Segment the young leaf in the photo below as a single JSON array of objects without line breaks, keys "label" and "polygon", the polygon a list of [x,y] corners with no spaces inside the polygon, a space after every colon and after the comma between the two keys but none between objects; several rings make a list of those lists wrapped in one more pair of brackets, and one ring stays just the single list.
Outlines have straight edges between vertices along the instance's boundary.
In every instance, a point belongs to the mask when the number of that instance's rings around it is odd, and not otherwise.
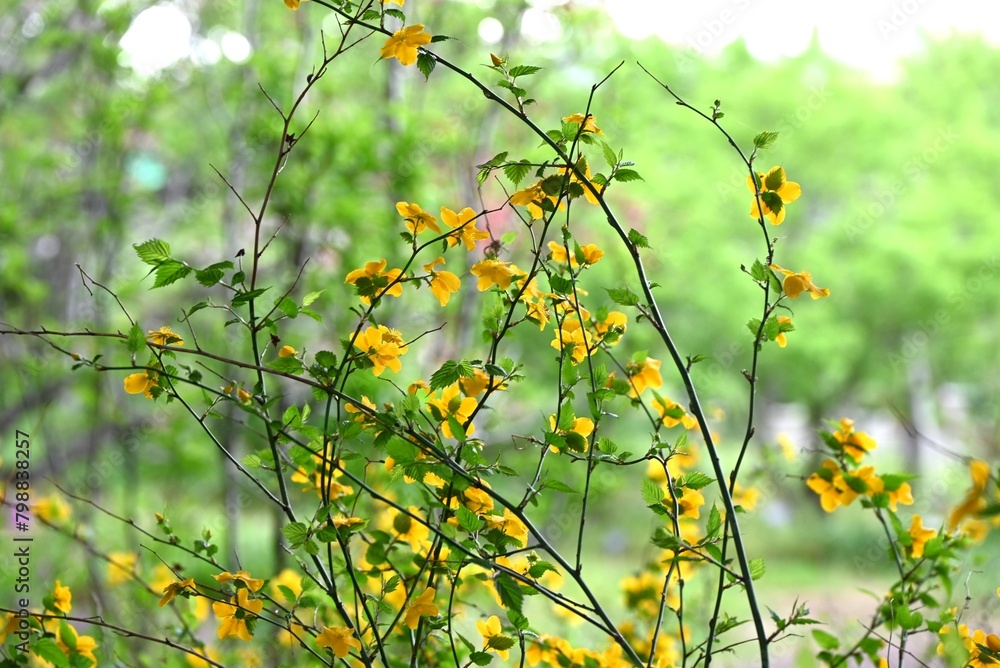
[{"label": "young leaf", "polygon": [[154,238],[140,244],[132,244],[140,260],[147,264],[157,266],[170,259],[170,246],[165,242]]},{"label": "young leaf", "polygon": [[[417,60],[417,66],[420,72],[424,74],[426,82],[436,66],[436,59],[425,52],[419,52]],[[393,10],[386,10],[388,12]]]}]

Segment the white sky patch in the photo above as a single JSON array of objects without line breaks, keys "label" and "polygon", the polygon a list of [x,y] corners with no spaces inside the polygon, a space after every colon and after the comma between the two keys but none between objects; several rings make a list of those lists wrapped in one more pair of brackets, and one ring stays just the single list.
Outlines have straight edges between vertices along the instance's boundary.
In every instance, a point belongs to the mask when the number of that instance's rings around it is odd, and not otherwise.
[{"label": "white sky patch", "polygon": [[490,45],[498,43],[502,40],[504,33],[504,28],[502,23],[497,19],[493,17],[486,17],[478,24],[478,35],[483,42]]},{"label": "white sky patch", "polygon": [[252,48],[248,39],[239,33],[229,31],[223,34],[220,40],[220,46],[222,53],[226,58],[235,63],[242,63],[249,59],[252,52]]},{"label": "white sky patch", "polygon": [[798,55],[807,49],[815,34],[822,49],[837,60],[865,70],[877,79],[888,80],[894,76],[899,59],[921,49],[927,35],[937,38],[953,31],[978,32],[993,44],[1000,44],[1000,3],[980,0],[842,0],[835,3],[810,2],[801,0],[703,0],[691,3],[669,2],[662,0],[605,0],[605,6],[618,30],[627,37],[641,39],[654,35],[671,44],[686,46],[693,51],[706,55],[715,54],[731,42],[743,38],[752,56],[765,61]]},{"label": "white sky patch", "polygon": [[149,7],[137,15],[120,42],[123,52],[123,64],[127,65],[143,76],[151,76],[164,69],[189,56],[191,50],[192,26],[186,15],[176,7],[166,4]]}]

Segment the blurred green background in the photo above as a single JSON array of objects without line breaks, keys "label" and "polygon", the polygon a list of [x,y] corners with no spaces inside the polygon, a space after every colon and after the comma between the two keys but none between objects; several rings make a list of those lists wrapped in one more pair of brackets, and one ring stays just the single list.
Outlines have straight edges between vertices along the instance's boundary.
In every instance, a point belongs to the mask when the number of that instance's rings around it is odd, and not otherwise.
[{"label": "blurred green background", "polygon": [[[879,534],[859,531],[859,508],[824,516],[800,480],[815,463],[816,427],[847,415],[879,440],[879,469],[905,468],[921,475],[913,487],[926,524],[936,525],[968,484],[964,465],[945,452],[1000,459],[1000,257],[1000,82],[1000,52],[974,33],[929,40],[888,81],[834,60],[815,39],[800,55],[762,63],[739,40],[710,55],[657,39],[629,40],[618,32],[599,3],[410,1],[405,9],[411,21],[459,39],[434,46],[439,53],[489,81],[489,52],[546,68],[525,82],[536,102],[529,113],[543,129],[558,127],[560,118],[584,109],[591,86],[622,60],[626,64],[597,92],[592,109],[611,146],[622,149],[646,180],[613,187],[608,198],[625,225],[646,234],[653,248],[643,256],[668,323],[683,353],[709,355],[694,373],[701,394],[715,413],[726,455],[743,432],[751,338],[744,324],[757,314],[758,290],[740,270],[763,252],[740,162],[713,127],[677,106],[635,63],[640,62],[698,109],[721,98],[725,125],[743,147],[761,130],[779,130],[779,143],[757,163],[762,170],[779,163],[804,192],[780,228],[776,261],[789,269],[808,269],[831,298],[797,303],[788,348],[764,347],[757,435],[749,467],[764,495],[747,528],[751,550],[765,554],[771,567],[761,584],[764,602],[779,610],[798,595],[835,611],[831,595],[862,586],[879,592],[888,578],[869,558]],[[261,88],[286,110],[320,56],[320,28],[337,33],[325,9],[309,2],[293,14],[277,1],[161,3],[115,2],[27,2],[3,12],[0,30],[0,321],[29,329],[124,331],[128,323],[110,295],[85,289],[77,265],[116,293],[145,330],[178,323],[178,306],[204,298],[193,282],[154,292],[130,246],[155,235],[195,267],[230,258],[253,242],[250,220],[213,166],[250,202],[258,203],[277,149],[279,120]],[[513,157],[540,158],[536,140],[460,78],[440,68],[426,81],[415,69],[377,61],[376,39],[348,53],[306,99],[296,127],[319,115],[281,173],[267,223],[284,225],[264,269],[271,281],[288,283],[308,258],[300,293],[322,289],[323,324],[300,320],[286,342],[302,350],[332,349],[352,324],[343,276],[370,259],[404,255],[395,201],[418,202],[426,209],[496,206],[505,195],[495,182],[477,193],[474,166],[504,149]],[[72,373],[66,358],[37,340],[0,336],[0,420],[4,433],[25,429],[37,444],[35,470],[71,491],[138,518],[170,507],[177,525],[213,527],[226,549],[274,566],[284,558],[268,538],[275,523],[183,414],[122,393],[121,374]],[[395,315],[412,331],[449,323],[432,348],[418,353],[424,374],[451,357],[483,355],[475,292],[455,298],[443,316],[423,298]],[[651,526],[622,524],[619,503],[636,503],[636,477],[609,478],[593,517],[594,558],[626,572]],[[480,428],[479,435],[517,462],[508,434],[539,429],[546,387],[524,382]],[[516,334],[508,353],[529,365],[550,363],[549,335]],[[612,250],[590,275],[591,286],[629,286],[626,255]],[[596,211],[577,211],[576,238],[610,249],[614,240]],[[103,541],[134,547],[135,534],[77,507]],[[96,580],[101,566],[82,557],[71,565],[53,559],[36,573],[41,579],[69,570]],[[247,345],[219,321],[199,334],[202,347]],[[257,448],[236,417],[222,431],[237,454]],[[624,344],[665,359],[649,334],[634,326]],[[494,235],[521,228],[509,211],[488,218]],[[560,26],[558,39],[540,39],[530,26],[539,20]],[[107,345],[75,338],[67,347],[91,356]],[[786,435],[799,458],[785,463],[775,442]],[[969,584],[979,597],[997,583],[974,576]],[[997,571],[987,544],[975,568]],[[664,393],[680,400],[681,387],[666,372]],[[614,434],[624,442],[636,425],[624,420]],[[178,35],[173,55],[168,40],[142,45],[153,36]]]}]

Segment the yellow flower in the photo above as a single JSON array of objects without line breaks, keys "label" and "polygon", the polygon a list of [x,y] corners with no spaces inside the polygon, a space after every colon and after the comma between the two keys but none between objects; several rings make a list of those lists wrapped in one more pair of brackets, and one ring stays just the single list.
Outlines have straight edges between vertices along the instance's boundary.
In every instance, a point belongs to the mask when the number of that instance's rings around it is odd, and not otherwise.
[{"label": "yellow flower", "polygon": [[[615,311],[609,311],[605,319],[600,322],[595,322],[594,328],[598,336],[598,339],[604,341],[609,345],[617,345],[620,341],[627,329],[627,315],[621,312]],[[611,341],[605,341],[608,332],[615,332],[618,336]]]},{"label": "yellow flower", "polygon": [[[787,343],[786,332],[780,332],[775,338],[775,340],[781,348],[786,347]],[[792,322],[792,318],[787,316],[778,316],[776,321],[780,324],[789,324]]]},{"label": "yellow flower", "polygon": [[250,574],[246,571],[241,570],[234,574],[227,571],[213,577],[221,584],[225,584],[229,582],[234,582],[241,583],[244,587],[236,586],[240,589],[246,588],[253,592],[259,591],[263,585],[263,579],[257,578],[252,578]]},{"label": "yellow flower", "polygon": [[565,350],[568,346],[572,346],[571,356],[574,363],[579,365],[590,353],[594,344],[590,333],[582,329],[576,315],[570,315],[562,322],[562,328],[555,332],[556,338],[549,344],[557,350]]},{"label": "yellow flower", "polygon": [[854,421],[843,417],[840,421],[840,428],[833,433],[833,437],[841,446],[844,453],[849,456],[856,462],[860,463],[866,453],[876,448],[877,444],[873,438],[865,432],[854,432]]},{"label": "yellow flower", "polygon": [[561,210],[565,205],[556,195],[547,195],[542,188],[540,181],[535,184],[519,191],[515,192],[510,199],[510,203],[515,206],[526,206],[532,219],[540,219],[544,217],[545,211],[540,204],[547,199],[552,204],[551,209],[555,209],[557,201]]},{"label": "yellow flower", "polygon": [[478,277],[477,290],[484,291],[495,285],[505,290],[509,287],[512,279],[511,264],[495,259],[487,259],[474,264],[471,268],[469,272]]},{"label": "yellow flower", "polygon": [[449,271],[435,271],[434,267],[445,262],[444,257],[439,257],[431,263],[422,266],[430,275],[430,289],[433,295],[438,299],[441,306],[444,307],[449,303],[451,294],[459,291],[461,283],[458,277],[453,273]]},{"label": "yellow flower", "polygon": [[[358,289],[360,300],[369,305],[372,297],[380,298],[386,295],[397,297],[402,295],[402,282],[396,282],[403,272],[397,268],[384,272],[387,262],[384,258],[379,261],[367,262],[363,268],[351,271],[345,279],[345,283],[355,285]],[[362,285],[357,285],[360,279]]]},{"label": "yellow flower", "polygon": [[[699,519],[700,515],[700,507],[704,505],[705,501],[704,497],[699,491],[684,487],[684,491],[681,497],[677,499],[677,503],[680,517],[687,517],[693,519]],[[670,502],[665,499],[664,503],[669,504]]]},{"label": "yellow flower", "polygon": [[324,626],[321,632],[316,639],[316,644],[320,647],[329,648],[337,658],[343,658],[347,656],[351,649],[360,650],[361,646],[360,640],[355,637],[355,631],[347,627],[328,627]]},{"label": "yellow flower", "polygon": [[412,630],[416,629],[419,623],[420,618],[424,616],[435,616],[439,614],[438,606],[435,605],[434,601],[436,590],[427,587],[424,592],[414,599],[410,603],[405,614],[404,623]]},{"label": "yellow flower", "polygon": [[[551,430],[564,436],[571,434],[576,434],[566,441],[571,450],[582,452],[586,451],[589,445],[586,439],[593,431],[595,426],[593,421],[589,418],[585,417],[576,417],[568,430],[557,429],[556,414],[549,415],[549,425]],[[560,449],[554,446],[549,446],[552,451],[558,453]]]},{"label": "yellow flower", "polygon": [[428,228],[436,232],[440,233],[440,228],[437,223],[437,219],[429,213],[422,210],[420,206],[414,203],[398,202],[396,205],[397,212],[405,219],[405,224],[406,228],[412,235],[416,235]]},{"label": "yellow flower", "polygon": [[[427,404],[428,409],[435,418],[441,421],[442,434],[449,438],[454,438],[448,418],[453,416],[460,424],[464,424],[470,419],[479,402],[473,397],[462,397],[458,383],[454,383],[443,389],[440,399],[431,396]],[[475,431],[475,425],[470,421],[466,428],[466,436],[471,436]]]},{"label": "yellow flower", "polygon": [[476,215],[473,209],[466,207],[457,213],[442,205],[441,210],[441,218],[446,224],[455,230],[447,238],[450,247],[457,245],[460,241],[464,243],[468,251],[474,250],[478,241],[489,237],[489,233],[478,229],[475,224]]},{"label": "yellow flower", "polygon": [[[234,635],[243,640],[250,641],[252,637],[248,624],[263,609],[263,602],[255,599],[250,600],[248,588],[239,588],[235,597],[230,598],[230,603],[225,603],[221,601],[217,601],[212,604],[212,608],[220,622],[217,634],[220,639]],[[217,580],[222,576],[215,576]],[[227,572],[222,575],[231,575]]]},{"label": "yellow flower", "polygon": [[895,512],[898,508],[898,504],[911,505],[915,502],[912,495],[912,490],[908,482],[904,482],[895,490],[885,492],[889,498],[889,507]]},{"label": "yellow flower", "polygon": [[565,123],[574,123],[578,125],[583,124],[583,128],[582,132],[587,133],[595,133],[601,135],[605,134],[596,124],[596,119],[594,115],[590,114],[585,115],[581,113],[576,113],[564,118],[563,116],[562,121]]},{"label": "yellow flower", "polygon": [[142,393],[146,398],[154,398],[150,390],[158,385],[157,379],[149,375],[149,371],[144,371],[139,373],[129,375],[124,380],[124,388],[127,393],[132,394],[138,394]]},{"label": "yellow flower", "polygon": [[485,490],[474,487],[470,487],[464,490],[465,502],[465,506],[473,512],[479,515],[489,514],[494,509],[494,502],[491,496]]},{"label": "yellow flower", "polygon": [[[293,605],[295,601],[302,592],[302,587],[301,583],[302,577],[299,573],[289,568],[284,568],[280,573],[270,580],[269,586],[272,596],[276,601],[285,603],[287,605]],[[289,599],[281,587],[286,588],[292,592],[294,598]]]},{"label": "yellow flower", "polygon": [[[293,10],[298,10],[300,6],[301,2],[305,1],[307,0],[284,0],[284,3],[287,8]],[[203,665],[208,665],[207,663]]]},{"label": "yellow flower", "polygon": [[937,535],[937,530],[924,528],[922,524],[922,520],[921,515],[917,514],[913,516],[910,529],[907,531],[913,540],[912,544],[908,548],[911,556],[916,559],[922,558],[924,553],[925,544]]},{"label": "yellow flower", "polygon": [[184,343],[181,337],[172,331],[171,327],[167,326],[163,326],[158,330],[148,330],[147,337],[153,343],[159,345],[164,345],[183,346]]},{"label": "yellow flower", "polygon": [[[565,263],[568,261],[571,266],[578,266],[575,252],[571,256],[567,256],[566,247],[554,240],[547,243],[551,253],[551,259],[556,262]],[[580,247],[581,253],[584,259],[583,262],[586,265],[592,265],[597,263],[604,255],[604,251],[600,249],[594,244],[588,244]]]},{"label": "yellow flower", "polygon": [[791,440],[787,434],[782,433],[777,436],[777,442],[782,451],[783,457],[789,462],[797,460],[797,453]]},{"label": "yellow flower", "polygon": [[284,358],[293,357],[298,353],[293,347],[288,345],[283,345],[279,350],[278,354],[280,358]]},{"label": "yellow flower", "polygon": [[95,640],[89,636],[79,636],[75,628],[67,624],[63,628],[68,629],[68,633],[72,636],[73,651],[68,645],[63,642],[63,635],[64,631],[60,630],[57,642],[58,646],[68,657],[75,653],[83,656],[90,660],[93,666],[97,666],[97,660],[93,653],[98,646]]},{"label": "yellow flower", "polygon": [[654,409],[662,416],[662,424],[668,428],[681,424],[685,429],[690,430],[698,427],[698,422],[696,418],[685,411],[684,408],[669,398],[656,396],[652,402]]},{"label": "yellow flower", "polygon": [[383,5],[387,3],[385,2],[391,2],[396,4],[400,6],[402,6],[405,4],[405,0],[381,0]]},{"label": "yellow flower", "polygon": [[495,515],[485,516],[488,528],[498,529],[508,536],[518,541],[522,546],[526,545],[528,531],[527,527],[509,508],[505,508],[503,516]]},{"label": "yellow flower", "polygon": [[782,286],[784,291],[788,297],[794,299],[798,297],[803,291],[807,291],[814,300],[824,297],[829,296],[830,292],[828,288],[820,288],[812,283],[812,277],[810,273],[805,271],[796,273],[774,264],[769,267],[774,270],[778,271],[784,275]]},{"label": "yellow flower", "polygon": [[249,403],[252,398],[252,394],[248,392],[242,388],[237,389],[237,394],[238,400],[242,403]]},{"label": "yellow flower", "polygon": [[[771,168],[767,175],[757,172],[757,177],[760,184],[760,200],[764,216],[768,218],[773,225],[780,225],[785,217],[785,205],[798,199],[801,194],[801,188],[798,183],[786,181],[785,174],[781,166]],[[750,216],[758,220],[761,216],[761,210],[758,206],[758,201],[756,185],[753,178],[748,175],[747,180],[748,189],[754,196],[750,212]]]},{"label": "yellow flower", "polygon": [[[563,174],[569,173],[571,183],[579,183],[582,189],[585,198],[591,205],[599,205],[599,201],[590,188],[591,171],[588,163],[584,159],[584,178],[581,180],[575,171],[568,167],[561,170]],[[600,186],[594,186],[596,190],[600,191]]]},{"label": "yellow flower", "polygon": [[404,66],[412,65],[417,59],[417,48],[428,44],[432,41],[432,36],[423,31],[424,24],[415,24],[396,31],[386,42],[381,51],[381,58],[385,59],[394,57]]},{"label": "yellow flower", "polygon": [[[221,658],[218,651],[213,648],[203,646],[195,649],[198,655],[186,654],[186,660],[189,666],[193,668],[209,668],[214,664],[210,664],[205,658],[218,663]],[[286,5],[290,0],[286,0]],[[299,1],[295,0],[296,4]]]},{"label": "yellow flower", "polygon": [[968,491],[964,500],[949,513],[947,525],[949,531],[953,531],[966,518],[982,510],[987,504],[983,494],[989,481],[990,469],[986,462],[979,460],[971,460],[970,465],[970,475],[972,482],[972,486]]},{"label": "yellow flower", "polygon": [[54,494],[39,499],[32,508],[36,516],[50,523],[60,523],[70,518],[72,512],[71,507],[59,496]]},{"label": "yellow flower", "polygon": [[65,614],[69,614],[72,608],[72,594],[69,587],[61,585],[61,581],[57,579],[53,593],[53,607],[61,612]]},{"label": "yellow flower", "polygon": [[662,378],[660,373],[661,361],[648,357],[640,362],[631,362],[627,365],[626,370],[628,374],[631,386],[629,396],[634,398],[637,397],[648,387],[656,389],[662,386]]},{"label": "yellow flower", "polygon": [[761,494],[757,488],[751,487],[744,488],[737,483],[733,489],[732,498],[734,505],[739,505],[746,511],[752,511],[756,506],[759,501]]},{"label": "yellow flower", "polygon": [[499,619],[496,615],[492,615],[486,621],[480,620],[477,621],[477,628],[484,640],[484,650],[491,650],[496,652],[502,659],[507,660],[509,656],[509,649],[501,649],[498,647],[508,647],[513,646],[514,642],[508,637],[503,635]]},{"label": "yellow flower", "polygon": [[822,465],[821,469],[811,474],[807,481],[807,486],[820,496],[821,507],[829,514],[841,505],[848,505],[857,497],[857,493],[847,485],[837,464],[833,459],[827,459]]},{"label": "yellow flower", "polygon": [[507,390],[507,383],[500,383],[498,378],[494,377],[491,385],[490,375],[482,369],[477,367],[473,369],[473,377],[461,377],[458,382],[462,391],[466,396],[473,397],[477,396],[485,391],[488,387],[493,390]]},{"label": "yellow flower", "polygon": [[354,345],[361,350],[373,364],[373,372],[375,376],[380,376],[387,367],[394,372],[398,373],[401,369],[401,364],[398,357],[406,353],[408,348],[398,331],[380,325],[376,327],[370,327],[359,334]]},{"label": "yellow flower", "polygon": [[408,506],[409,513],[404,513],[394,508],[389,508],[381,519],[384,527],[399,540],[408,542],[413,552],[418,553],[428,540],[430,533],[429,529],[424,522],[420,520],[422,516],[420,509],[414,506]]},{"label": "yellow flower", "polygon": [[162,607],[172,600],[185,589],[189,589],[195,592],[195,581],[191,578],[188,579],[171,582],[162,589],[163,596],[157,606]]},{"label": "yellow flower", "polygon": [[109,585],[116,585],[128,581],[134,577],[139,555],[133,552],[113,552],[108,554],[107,580]]}]

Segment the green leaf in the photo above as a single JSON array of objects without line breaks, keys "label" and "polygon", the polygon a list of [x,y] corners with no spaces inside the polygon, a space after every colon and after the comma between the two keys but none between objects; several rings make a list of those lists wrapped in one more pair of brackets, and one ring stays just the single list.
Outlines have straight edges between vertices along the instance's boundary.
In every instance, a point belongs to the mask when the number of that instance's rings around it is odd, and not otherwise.
[{"label": "green leaf", "polygon": [[155,271],[155,279],[153,288],[164,287],[184,278],[193,271],[191,267],[185,265],[179,261],[170,259],[158,265]]},{"label": "green leaf", "polygon": [[518,612],[522,612],[522,606],[524,595],[519,584],[509,575],[501,572],[496,576],[496,588],[504,607]]},{"label": "green leaf", "polygon": [[677,486],[698,490],[703,488],[715,482],[715,479],[697,471],[693,471],[685,475],[677,481]]},{"label": "green leaf", "polygon": [[431,40],[431,43],[436,43],[444,41],[452,40],[457,39],[446,35],[434,35]]},{"label": "green leaf", "polygon": [[299,545],[308,538],[309,533],[308,528],[304,523],[298,522],[291,522],[282,527],[282,534],[289,540],[293,548]]},{"label": "green leaf", "polygon": [[571,280],[555,274],[552,274],[549,278],[550,289],[557,294],[571,294],[573,291],[573,284]]},{"label": "green leaf", "polygon": [[249,291],[236,293],[231,302],[232,307],[236,308],[245,304],[258,297],[268,290],[270,289],[270,286]]},{"label": "green leaf", "polygon": [[626,168],[620,169],[614,173],[612,178],[617,181],[624,182],[629,182],[639,180],[644,180],[636,170]]},{"label": "green leaf", "polygon": [[138,324],[133,324],[129,331],[127,342],[127,347],[130,352],[134,354],[138,352],[145,346],[146,340],[144,333]]},{"label": "green leaf", "polygon": [[432,390],[442,389],[451,385],[456,382],[461,378],[470,378],[474,376],[474,370],[471,364],[464,359],[459,361],[451,360],[446,361],[439,369],[432,374],[430,381],[430,386]]},{"label": "green leaf", "polygon": [[132,244],[140,260],[147,264],[156,266],[170,259],[170,246],[165,242],[154,238],[140,244]]},{"label": "green leaf", "polygon": [[711,538],[716,536],[721,528],[722,522],[720,513],[715,503],[713,503],[706,526],[706,538]]},{"label": "green leaf", "polygon": [[492,654],[480,651],[475,651],[470,654],[469,659],[478,666],[485,666],[490,664],[495,656]]},{"label": "green leaf", "polygon": [[405,14],[401,11],[397,9],[393,8],[388,8],[383,11],[386,15],[394,17],[404,22],[405,23],[406,19]]},{"label": "green leaf", "polygon": [[223,278],[225,273],[223,269],[218,267],[209,267],[209,268],[195,271],[196,280],[202,285],[206,287],[211,287],[215,285]]},{"label": "green leaf", "polygon": [[769,269],[758,260],[755,259],[749,273],[753,279],[762,282],[767,281],[769,276]]},{"label": "green leaf", "polygon": [[469,533],[473,533],[480,530],[485,526],[485,522],[475,513],[464,506],[459,506],[456,510],[456,517],[461,528]]},{"label": "green leaf", "polygon": [[550,489],[564,493],[577,494],[579,492],[568,485],[560,481],[551,479],[544,480],[540,487]]},{"label": "green leaf", "polygon": [[750,330],[751,334],[756,337],[760,328],[761,323],[760,319],[752,318],[746,323],[746,327]]},{"label": "green leaf", "polygon": [[771,148],[775,143],[780,132],[763,131],[755,136],[753,139],[753,143],[755,147],[761,150],[765,150]]},{"label": "green leaf", "polygon": [[514,646],[516,642],[513,638],[504,635],[490,636],[487,646],[493,649],[502,651],[503,650],[507,650]]},{"label": "green leaf", "polygon": [[262,463],[261,459],[258,455],[254,454],[247,454],[242,460],[243,465],[247,468],[253,469],[260,468]]},{"label": "green leaf", "polygon": [[643,501],[649,506],[659,504],[664,500],[664,491],[660,486],[647,479],[642,479],[641,493]]},{"label": "green leaf", "polygon": [[288,317],[293,318],[297,317],[299,312],[299,308],[295,301],[289,297],[285,296],[276,305],[278,309]]},{"label": "green leaf", "polygon": [[612,300],[617,304],[625,306],[636,306],[639,302],[639,297],[626,287],[621,289],[605,289]]},{"label": "green leaf", "polygon": [[508,73],[513,78],[521,76],[526,76],[531,75],[543,69],[542,67],[527,65],[521,65],[511,68]]},{"label": "green leaf", "polygon": [[606,163],[613,169],[618,163],[618,159],[614,151],[607,142],[601,141],[602,152]]},{"label": "green leaf", "polygon": [[763,557],[759,557],[750,560],[749,565],[750,576],[753,581],[757,581],[765,574],[766,570]]},{"label": "green leaf", "polygon": [[507,164],[503,169],[505,176],[516,186],[521,182],[530,170],[531,166],[525,161]]},{"label": "green leaf", "polygon": [[425,52],[419,52],[417,59],[417,66],[419,70],[425,77],[426,82],[436,66],[436,61],[434,57]]},{"label": "green leaf", "polygon": [[837,649],[840,645],[839,639],[827,632],[815,628],[812,632],[814,638],[822,649],[829,650]]},{"label": "green leaf", "polygon": [[295,357],[281,358],[279,357],[267,363],[268,367],[277,371],[293,375],[298,375],[304,372],[304,367],[301,361]]},{"label": "green leaf", "polygon": [[648,238],[634,229],[630,229],[628,233],[628,240],[634,245],[639,248],[649,248]]},{"label": "green leaf", "polygon": [[66,654],[60,648],[52,638],[42,637],[31,646],[32,651],[40,657],[53,664],[58,668],[70,668]]},{"label": "green leaf", "polygon": [[301,304],[303,307],[311,305],[325,290],[321,290],[308,293],[303,297]]}]

